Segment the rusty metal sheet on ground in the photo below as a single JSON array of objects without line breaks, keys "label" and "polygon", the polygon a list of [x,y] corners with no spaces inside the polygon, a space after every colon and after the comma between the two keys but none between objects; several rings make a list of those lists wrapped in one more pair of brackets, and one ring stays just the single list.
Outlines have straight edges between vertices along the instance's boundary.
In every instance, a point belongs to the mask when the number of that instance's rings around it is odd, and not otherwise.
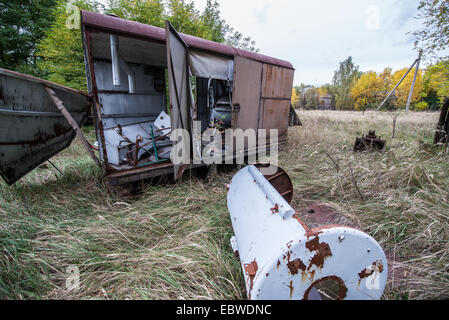
[{"label": "rusty metal sheet on ground", "polygon": [[6,182],[10,185],[70,145],[75,136],[73,129],[51,100],[44,89],[49,86],[59,97],[77,123],[81,124],[88,116],[91,100],[88,95],[47,81],[0,68],[0,174]]}]

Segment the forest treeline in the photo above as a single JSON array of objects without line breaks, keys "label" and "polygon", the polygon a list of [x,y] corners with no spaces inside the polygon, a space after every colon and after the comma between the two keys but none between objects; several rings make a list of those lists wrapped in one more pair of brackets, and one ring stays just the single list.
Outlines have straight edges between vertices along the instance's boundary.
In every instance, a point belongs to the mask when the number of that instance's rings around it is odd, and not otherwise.
[{"label": "forest treeline", "polygon": [[[319,86],[302,84],[293,88],[292,97],[292,104],[296,107],[302,107],[306,109],[318,109],[322,107],[324,99],[330,99],[333,107],[338,110],[364,110],[377,108],[406,73],[409,68],[407,67],[394,71],[390,68],[385,68],[382,72],[368,71],[363,73],[353,61],[352,56],[339,63],[339,67],[334,73],[332,83]],[[439,109],[444,98],[449,95],[449,59],[443,59],[418,71],[411,102],[411,109],[418,111]],[[414,67],[384,106],[385,109],[401,109],[405,108],[408,98],[415,71]]]},{"label": "forest treeline", "polygon": [[[445,98],[449,98],[449,56],[445,56],[449,48],[449,0],[421,0],[418,5],[418,14],[413,17],[422,21],[422,29],[409,32],[415,39],[415,50],[423,50],[425,66],[418,72],[411,103],[411,109],[419,111],[428,110],[439,110]],[[407,67],[394,71],[390,68],[386,68],[381,72],[370,71],[362,72],[354,62],[351,56],[340,63],[338,68],[334,73],[332,83],[319,86],[303,84],[293,87],[292,94],[292,104],[296,107],[302,107],[308,109],[324,108],[324,100],[328,101],[327,106],[339,110],[364,110],[377,108],[404,75],[408,69]],[[410,88],[414,77],[415,69],[412,70],[383,108],[387,109],[402,109],[406,107]]]},{"label": "forest treeline", "polygon": [[[131,20],[164,28],[164,21],[169,20],[178,31],[214,41],[253,51],[258,51],[253,40],[230,27],[221,16],[219,3],[215,0],[208,0],[203,10],[197,10],[193,0],[109,0],[105,1],[91,0],[0,0],[0,67],[36,76],[81,90],[87,90],[81,33],[73,17],[79,14],[79,9],[112,14]],[[393,70],[387,67],[381,72],[368,71],[362,72],[350,56],[339,64],[330,84],[319,86],[303,84],[294,87],[292,94],[292,104],[309,109],[319,108],[325,99],[338,109],[345,110],[365,110],[377,107],[408,69]],[[417,18],[423,20],[423,29],[409,33],[416,39],[415,48],[424,50],[425,60],[417,75],[417,80],[411,103],[412,110],[434,110],[439,108],[444,98],[449,96],[449,57],[440,57],[439,54],[449,48],[449,0],[420,0]],[[414,72],[413,69],[385,106],[386,109],[400,109],[405,107]]]}]

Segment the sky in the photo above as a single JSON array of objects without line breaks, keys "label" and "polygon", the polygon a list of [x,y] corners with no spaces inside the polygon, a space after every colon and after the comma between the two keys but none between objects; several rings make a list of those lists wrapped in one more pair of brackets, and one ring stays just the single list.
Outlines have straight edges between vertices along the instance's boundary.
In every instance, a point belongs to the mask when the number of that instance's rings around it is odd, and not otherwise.
[{"label": "sky", "polygon": [[[292,62],[295,69],[294,85],[304,84],[321,85],[332,82],[333,73],[338,67],[339,63],[351,55],[361,71],[372,71],[381,72],[386,66],[396,70],[410,66],[419,54],[414,49],[414,38],[407,32],[422,29],[422,21],[416,19],[419,0],[279,0],[219,0],[222,18],[231,26],[240,32],[256,41],[256,47],[260,49],[260,53]],[[195,0],[197,8],[202,11],[207,0]]]}]

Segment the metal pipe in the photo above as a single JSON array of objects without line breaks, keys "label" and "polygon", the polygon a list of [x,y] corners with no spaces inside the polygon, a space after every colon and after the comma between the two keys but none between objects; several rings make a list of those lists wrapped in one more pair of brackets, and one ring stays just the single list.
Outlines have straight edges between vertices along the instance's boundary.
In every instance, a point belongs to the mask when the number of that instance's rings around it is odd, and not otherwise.
[{"label": "metal pipe", "polygon": [[119,51],[119,43],[117,35],[110,35],[111,55],[112,64],[113,86],[121,86],[120,72],[120,68],[124,70],[127,73],[128,77],[129,93],[135,93],[136,91],[135,73],[128,65],[120,56]]},{"label": "metal pipe", "polygon": [[[160,140],[165,137],[169,135],[170,133],[171,135],[171,131],[167,133],[157,137],[150,141],[145,143],[146,144],[141,145],[140,148],[142,148],[159,140]],[[129,151],[126,153],[129,154],[135,151],[135,149],[133,149]]]},{"label": "metal pipe", "polygon": [[415,84],[418,72],[421,59],[423,51],[421,49],[419,52],[418,60],[417,58],[417,63],[413,80],[410,90],[406,106],[406,113],[407,111],[408,113],[411,102]]},{"label": "metal pipe", "polygon": [[118,53],[118,36],[116,35],[110,35],[111,56],[112,64],[112,69],[113,85],[115,86],[119,86],[121,85],[120,72],[120,61]]}]

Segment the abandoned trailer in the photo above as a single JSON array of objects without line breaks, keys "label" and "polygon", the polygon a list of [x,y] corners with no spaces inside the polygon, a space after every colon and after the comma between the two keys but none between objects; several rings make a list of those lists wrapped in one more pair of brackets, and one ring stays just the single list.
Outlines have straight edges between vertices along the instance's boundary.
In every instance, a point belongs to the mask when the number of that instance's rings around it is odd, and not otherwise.
[{"label": "abandoned trailer", "polygon": [[[8,184],[13,183],[69,145],[77,132],[92,157],[105,171],[109,185],[125,184],[167,174],[174,174],[175,179],[179,179],[184,170],[205,164],[173,164],[170,157],[172,147],[176,142],[170,140],[171,131],[182,128],[192,135],[192,121],[200,121],[200,134],[212,127],[222,134],[224,129],[277,129],[279,143],[286,141],[288,124],[301,124],[298,118],[291,115],[290,103],[294,71],[293,66],[288,62],[187,35],[178,34],[168,22],[165,29],[91,12],[81,11],[81,21],[89,95],[38,79],[4,70],[1,74],[1,120],[5,125],[0,132],[0,173]],[[79,129],[88,114],[91,108],[97,138],[100,160],[99,162]],[[270,148],[268,136],[266,141],[258,142],[257,146],[247,144],[241,149],[234,150],[233,157],[259,147]],[[203,146],[186,146],[201,154]],[[73,107],[73,101],[80,101],[84,96],[84,100]],[[15,128],[16,134],[5,128]],[[53,94],[46,89],[53,88]]]},{"label": "abandoned trailer", "polygon": [[[184,170],[199,164],[176,165],[169,160],[172,146],[169,135],[173,129],[184,129],[192,135],[192,120],[200,121],[200,134],[212,127],[221,132],[225,129],[279,129],[279,141],[286,141],[294,70],[291,63],[187,35],[179,34],[167,23],[166,30],[101,14],[82,11],[82,25],[89,90],[96,101],[93,112],[101,159],[105,165],[108,180],[111,185],[123,184],[174,172],[175,179],[179,178]],[[201,154],[201,146],[192,146],[192,151]],[[252,148],[247,145],[244,150],[236,150],[234,155]],[[165,84],[168,79],[168,95]]]}]

